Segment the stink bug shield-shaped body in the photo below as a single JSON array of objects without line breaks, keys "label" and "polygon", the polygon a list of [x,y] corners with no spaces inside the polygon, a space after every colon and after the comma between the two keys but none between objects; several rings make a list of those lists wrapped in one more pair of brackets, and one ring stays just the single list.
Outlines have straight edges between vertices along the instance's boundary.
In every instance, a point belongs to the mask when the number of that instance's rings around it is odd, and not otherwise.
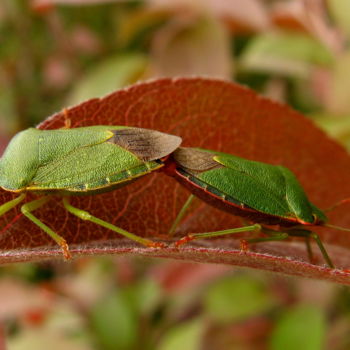
[{"label": "stink bug shield-shaped body", "polygon": [[[176,242],[178,246],[189,241],[196,239],[248,231],[261,231],[267,236],[246,240],[251,243],[286,239],[289,236],[299,236],[306,238],[309,255],[311,256],[310,238],[314,238],[330,268],[334,266],[317,234],[309,230],[307,226],[324,225],[327,220],[326,215],[318,208],[309,201],[302,187],[292,172],[287,168],[244,159],[228,154],[199,149],[181,147],[174,152],[165,171],[188,189],[194,195],[211,205],[232,214],[253,221],[253,225],[221,231],[193,234],[188,235]],[[183,216],[193,197],[191,196],[180,212],[169,233],[174,233],[177,225]],[[276,231],[260,225],[280,225],[281,231]]]},{"label": "stink bug shield-shaped body", "polygon": [[181,144],[181,138],[153,130],[122,126],[94,126],[69,129],[50,130],[28,129],[19,133],[12,139],[0,161],[0,185],[4,190],[19,193],[19,197],[0,206],[0,216],[5,213],[23,200],[27,192],[34,192],[45,196],[25,204],[21,208],[22,213],[52,237],[62,248],[66,258],[70,257],[68,246],[64,239],[35,217],[32,212],[47,202],[50,198],[50,194],[62,195],[64,207],[71,213],[85,220],[89,220],[114,231],[146,246],[158,247],[163,245],[140,237],[93,216],[89,213],[69,205],[68,195],[89,195],[109,191],[128,184],[136,179],[160,168],[164,165],[163,160]]}]

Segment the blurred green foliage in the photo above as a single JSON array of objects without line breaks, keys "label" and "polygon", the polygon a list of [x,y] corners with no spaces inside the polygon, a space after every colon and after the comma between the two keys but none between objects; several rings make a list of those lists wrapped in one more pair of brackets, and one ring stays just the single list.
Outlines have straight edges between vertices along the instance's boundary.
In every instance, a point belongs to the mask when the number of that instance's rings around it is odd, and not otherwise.
[{"label": "blurred green foliage", "polygon": [[204,299],[206,312],[214,321],[221,323],[226,323],[244,320],[258,313],[262,313],[270,309],[273,304],[273,300],[266,289],[263,282],[243,275],[232,278],[223,279],[210,287]]},{"label": "blurred green foliage", "polygon": [[315,350],[321,349],[323,347],[326,327],[324,312],[315,306],[301,304],[292,309],[285,311],[271,336],[271,350],[292,350],[296,349]]}]

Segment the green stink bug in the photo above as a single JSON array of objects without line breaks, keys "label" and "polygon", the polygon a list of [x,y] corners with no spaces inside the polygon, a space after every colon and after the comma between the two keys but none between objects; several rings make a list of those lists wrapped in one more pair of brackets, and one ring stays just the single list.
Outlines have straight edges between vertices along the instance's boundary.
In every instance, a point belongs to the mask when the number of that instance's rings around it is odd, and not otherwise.
[{"label": "green stink bug", "polygon": [[153,130],[122,126],[101,126],[97,126],[51,130],[42,130],[31,128],[23,131],[14,136],[0,160],[0,187],[7,191],[19,193],[19,197],[0,205],[0,216],[24,200],[27,192],[35,192],[43,197],[22,205],[21,210],[24,215],[49,235],[61,246],[65,258],[70,258],[69,248],[64,238],[60,236],[31,213],[46,203],[50,198],[50,194],[63,195],[63,203],[66,210],[84,220],[88,220],[114,231],[141,244],[152,247],[161,247],[163,244],[140,237],[93,216],[89,213],[74,207],[69,202],[68,195],[89,195],[113,190],[128,184],[136,179],[160,168],[164,165],[163,160],[180,145],[181,141],[179,137]]},{"label": "green stink bug", "polygon": [[[165,169],[165,173],[172,176],[189,190],[192,194],[182,208],[170,230],[170,235],[174,232],[178,224],[192,200],[194,195],[211,205],[234,215],[250,220],[254,225],[220,231],[194,234],[189,234],[175,243],[177,247],[191,240],[249,231],[261,231],[266,237],[253,238],[243,242],[253,243],[266,241],[283,240],[290,236],[305,237],[309,253],[311,257],[310,237],[315,240],[325,260],[330,267],[334,266],[318,235],[308,228],[312,226],[326,225],[327,217],[323,212],[309,201],[302,187],[292,172],[287,168],[244,159],[228,154],[200,149],[188,148],[181,147],[175,151],[169,160]],[[279,225],[280,230],[274,230],[263,225]]]}]

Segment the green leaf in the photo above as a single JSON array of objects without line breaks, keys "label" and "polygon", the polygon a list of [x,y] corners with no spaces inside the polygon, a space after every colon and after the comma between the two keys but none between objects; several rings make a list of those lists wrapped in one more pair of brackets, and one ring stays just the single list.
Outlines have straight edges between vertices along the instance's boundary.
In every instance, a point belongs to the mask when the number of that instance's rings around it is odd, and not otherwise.
[{"label": "green leaf", "polygon": [[7,340],[8,349],[15,350],[37,350],[41,349],[60,350],[85,350],[90,349],[88,342],[84,339],[68,337],[60,332],[56,332],[40,327],[42,328],[25,329],[15,336]]},{"label": "green leaf", "polygon": [[350,1],[348,0],[328,0],[328,7],[331,14],[333,18],[338,25],[346,34],[350,36]]},{"label": "green leaf", "polygon": [[137,285],[132,285],[126,289],[127,293],[126,297],[127,297],[129,301],[134,307],[137,312],[147,315],[147,314],[151,313],[158,304],[162,296],[161,289],[159,285],[154,280],[150,279],[146,279],[139,281]]},{"label": "green leaf", "polygon": [[313,38],[306,35],[287,32],[282,32],[278,33],[267,33],[257,36],[251,40],[240,59],[240,67],[245,70],[252,70],[262,72],[275,73],[287,76],[291,76],[306,77],[309,73],[310,68],[314,65],[320,65],[325,66],[330,65],[333,61],[333,57],[330,51],[324,46]]},{"label": "green leaf", "polygon": [[157,350],[179,350],[183,349],[190,350],[201,350],[201,340],[204,328],[204,323],[202,319],[196,319],[191,321],[183,323],[179,326],[172,328],[165,336],[159,347],[157,347]]},{"label": "green leaf", "polygon": [[[18,116],[15,109],[15,95],[13,90],[9,84],[5,85],[0,80],[0,128],[3,133],[10,134],[17,130],[20,123]],[[0,76],[3,72],[0,66]]]},{"label": "green leaf", "polygon": [[101,97],[115,90],[137,81],[146,68],[147,60],[145,56],[140,54],[127,54],[123,55],[118,55],[111,57],[95,66],[92,70],[87,72],[84,76],[75,86],[68,98],[68,104],[72,105],[91,98],[97,97]]},{"label": "green leaf", "polygon": [[319,308],[309,305],[300,305],[290,310],[282,316],[272,334],[270,350],[293,350],[297,349],[308,350],[319,350],[324,348],[324,342],[326,327],[324,314]]},{"label": "green leaf", "polygon": [[350,151],[350,115],[342,115],[344,116],[325,114],[313,114],[312,116],[315,123],[332,137],[342,144]]},{"label": "green leaf", "polygon": [[137,339],[137,329],[138,325],[137,320],[137,316],[134,311],[134,308],[128,302],[124,294],[119,291],[117,291],[107,297],[96,305],[91,314],[91,324],[98,342],[104,350],[121,350],[130,349],[135,343]]},{"label": "green leaf", "polygon": [[348,114],[350,111],[350,105],[349,94],[348,92],[350,88],[350,51],[346,51],[339,55],[333,68],[332,73],[329,90],[329,101],[327,106],[329,111],[335,114]]},{"label": "green leaf", "polygon": [[207,313],[214,319],[220,322],[230,322],[247,318],[265,311],[273,304],[267,292],[263,283],[247,276],[238,276],[221,280],[212,286],[210,288],[205,298],[205,308]]}]

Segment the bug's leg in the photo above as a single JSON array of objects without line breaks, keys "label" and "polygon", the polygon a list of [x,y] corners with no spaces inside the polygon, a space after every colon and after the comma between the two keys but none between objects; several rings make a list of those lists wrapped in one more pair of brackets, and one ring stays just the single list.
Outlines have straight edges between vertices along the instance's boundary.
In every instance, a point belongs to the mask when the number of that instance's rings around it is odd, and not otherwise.
[{"label": "bug's leg", "polygon": [[68,260],[71,259],[71,255],[69,251],[69,247],[65,239],[56,233],[37,218],[30,212],[34,211],[46,203],[51,199],[47,196],[24,204],[21,208],[22,213],[30,220],[38,226],[52,238],[56,241],[56,242],[61,248],[63,252],[64,258]]},{"label": "bug's leg", "polygon": [[305,240],[307,251],[307,252],[310,262],[314,263],[315,261],[310,242],[310,237],[306,237]]},{"label": "bug's leg", "polygon": [[193,194],[191,194],[179,212],[170,229],[168,233],[169,237],[173,236],[178,225],[182,219],[185,213],[195,197]]},{"label": "bug's leg", "polygon": [[244,232],[255,231],[260,231],[262,226],[258,224],[254,224],[254,225],[239,227],[241,228],[236,228],[218,231],[208,232],[204,233],[200,233],[190,234],[186,236],[175,242],[175,246],[177,247],[191,241],[204,238],[210,238],[215,237],[232,234]]},{"label": "bug's leg", "polygon": [[22,201],[23,201],[26,195],[24,192],[23,194],[22,194],[14,199],[9,201],[5,203],[0,206],[0,216],[1,216],[13,208],[17,205]]},{"label": "bug's leg", "polygon": [[245,252],[249,250],[249,244],[256,243],[268,242],[275,241],[279,241],[287,239],[289,237],[288,233],[275,231],[274,230],[270,230],[263,227],[260,231],[268,235],[268,237],[262,237],[247,239],[243,239],[240,241],[240,245],[241,251]]},{"label": "bug's leg", "polygon": [[68,109],[64,108],[62,114],[63,112],[65,124],[63,128],[64,129],[70,129],[71,127],[71,119],[69,118],[69,114]]},{"label": "bug's leg", "polygon": [[350,202],[350,198],[346,198],[346,199],[341,200],[338,202],[334,204],[330,207],[323,210],[326,213],[332,211],[338,207],[342,205]]},{"label": "bug's leg", "polygon": [[87,220],[97,224],[118,233],[124,236],[145,246],[150,247],[157,248],[161,248],[165,247],[165,244],[160,242],[155,242],[151,240],[140,237],[134,234],[124,230],[114,225],[100,219],[92,215],[88,212],[72,206],[69,202],[68,197],[63,197],[63,203],[67,211],[83,220]]},{"label": "bug's leg", "polygon": [[[289,237],[288,233],[274,231],[273,233],[271,232],[268,233],[269,236],[267,237],[263,237],[247,239],[242,239],[241,242],[241,250],[246,251],[248,250],[248,245],[252,243],[257,243],[273,241],[278,241],[287,239]],[[266,233],[263,229],[262,232]]]},{"label": "bug's leg", "polygon": [[252,243],[257,243],[271,241],[277,241],[286,239],[290,236],[303,237],[306,239],[307,250],[310,260],[313,261],[313,256],[309,240],[311,238],[315,240],[326,262],[330,268],[334,268],[334,265],[327,252],[322,242],[317,233],[308,230],[296,229],[290,229],[285,232],[280,232],[263,228],[261,231],[269,236],[267,237],[256,238],[245,240],[245,245]]},{"label": "bug's leg", "polygon": [[266,227],[261,227],[261,232],[266,234],[269,237],[261,237],[246,239],[242,239],[240,243],[241,245],[241,249],[242,251],[246,251],[250,248],[248,248],[249,244],[253,243],[257,243],[273,241],[278,241],[287,239],[289,237],[288,233],[283,232],[279,232],[274,230],[267,229]]},{"label": "bug's leg", "polygon": [[318,234],[312,231],[306,230],[305,230],[292,229],[287,231],[290,236],[304,237],[308,239],[314,239],[318,246],[325,260],[329,267],[334,269],[335,267],[324,246]]}]

